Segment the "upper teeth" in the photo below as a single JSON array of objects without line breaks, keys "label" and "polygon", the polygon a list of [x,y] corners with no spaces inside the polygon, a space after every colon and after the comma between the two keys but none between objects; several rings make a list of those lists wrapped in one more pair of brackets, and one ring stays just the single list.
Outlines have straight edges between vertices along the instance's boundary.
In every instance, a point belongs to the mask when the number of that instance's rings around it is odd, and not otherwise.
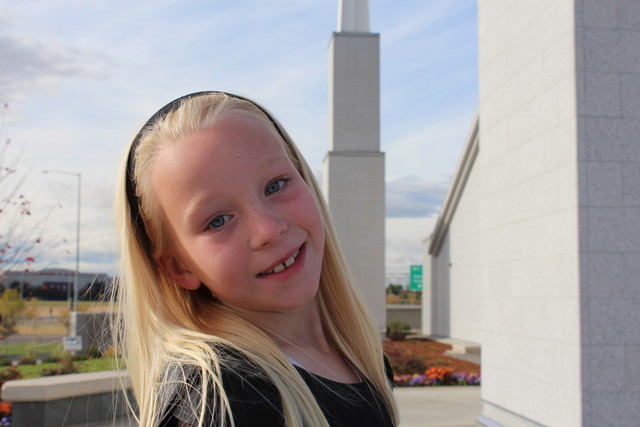
[{"label": "upper teeth", "polygon": [[278,273],[282,271],[286,268],[289,267],[295,263],[295,259],[299,254],[299,250],[297,250],[292,256],[283,263],[276,266],[274,268],[264,272],[263,275],[274,273]]}]

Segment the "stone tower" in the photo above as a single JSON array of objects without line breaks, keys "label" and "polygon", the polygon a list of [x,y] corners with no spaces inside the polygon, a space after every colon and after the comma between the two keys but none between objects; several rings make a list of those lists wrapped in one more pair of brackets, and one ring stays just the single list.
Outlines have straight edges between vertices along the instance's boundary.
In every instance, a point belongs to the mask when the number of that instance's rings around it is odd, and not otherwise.
[{"label": "stone tower", "polygon": [[333,216],[341,244],[354,277],[381,331],[386,327],[384,291],[385,263],[385,154],[380,152],[379,59],[379,35],[369,32],[369,13],[368,0],[340,0],[337,32],[332,35],[329,48],[329,150],[324,162],[324,187],[328,203]]}]

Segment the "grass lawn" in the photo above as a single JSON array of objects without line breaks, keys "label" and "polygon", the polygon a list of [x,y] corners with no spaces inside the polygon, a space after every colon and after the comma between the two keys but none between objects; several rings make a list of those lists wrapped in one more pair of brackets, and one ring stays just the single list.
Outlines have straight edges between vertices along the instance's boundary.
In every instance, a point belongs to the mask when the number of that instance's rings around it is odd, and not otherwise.
[{"label": "grass lawn", "polygon": [[[81,361],[75,362],[74,365],[78,367],[80,373],[97,372],[108,370],[112,370],[116,369],[115,362],[113,358],[109,357],[97,359],[92,359]],[[120,359],[118,368],[120,369],[124,368],[124,362]]]},{"label": "grass lawn", "polygon": [[47,353],[55,355],[63,353],[63,345],[61,341],[60,342],[46,343],[16,343],[12,344],[0,343],[0,356],[21,355],[34,355],[41,353]]},{"label": "grass lawn", "polygon": [[[99,359],[94,359],[78,361],[74,362],[74,367],[76,367],[78,373],[97,372],[116,369],[112,358],[101,358]],[[34,378],[40,377],[43,369],[53,369],[57,368],[62,364],[58,363],[41,363],[43,364],[29,365],[20,365],[16,367],[20,372],[23,379]],[[120,367],[122,368],[122,362]]]},{"label": "grass lawn", "polygon": [[[65,355],[62,342],[55,342],[53,343],[33,343],[11,344],[0,344],[0,357],[9,357],[19,355],[34,358],[39,354],[45,353],[58,357]],[[112,370],[115,368],[114,362],[112,357],[105,357],[105,358],[82,360],[73,362],[78,373],[93,372]],[[59,368],[62,364],[53,362],[55,363],[45,363],[30,365],[28,364],[16,366],[24,379],[40,377],[42,369],[54,369]],[[8,367],[0,367],[0,371],[7,368]]]}]

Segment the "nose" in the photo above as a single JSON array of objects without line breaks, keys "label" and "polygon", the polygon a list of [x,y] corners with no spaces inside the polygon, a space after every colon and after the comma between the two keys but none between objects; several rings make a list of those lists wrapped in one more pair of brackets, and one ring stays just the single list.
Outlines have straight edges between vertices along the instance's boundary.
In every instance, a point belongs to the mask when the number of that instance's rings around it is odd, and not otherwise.
[{"label": "nose", "polygon": [[288,228],[288,224],[280,214],[267,206],[261,204],[252,206],[249,218],[250,224],[249,231],[250,235],[249,237],[252,249],[260,249],[276,242],[284,235]]}]

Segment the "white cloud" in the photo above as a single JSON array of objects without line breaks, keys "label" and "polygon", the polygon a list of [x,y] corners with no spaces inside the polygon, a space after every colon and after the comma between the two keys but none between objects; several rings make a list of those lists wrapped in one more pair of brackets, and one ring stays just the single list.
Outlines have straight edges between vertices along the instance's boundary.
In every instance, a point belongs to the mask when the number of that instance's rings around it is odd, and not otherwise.
[{"label": "white cloud", "polygon": [[401,219],[395,218],[387,218],[386,223],[386,269],[387,273],[402,273],[409,272],[409,265],[415,265],[422,264],[423,260],[423,242],[432,232],[436,222],[436,216],[421,218],[405,218]]},{"label": "white cloud", "polygon": [[64,78],[83,77],[105,77],[104,70],[109,62],[103,57],[92,52],[77,49],[55,43],[47,43],[31,38],[9,35],[0,35],[0,97],[6,102],[19,98],[28,93],[53,90]]},{"label": "white cloud", "polygon": [[430,183],[415,177],[404,177],[386,182],[386,214],[387,218],[408,218],[429,217],[437,214],[445,196],[448,188],[448,182]]},{"label": "white cloud", "polygon": [[382,147],[386,152],[388,179],[392,180],[410,174],[429,182],[448,182],[453,174],[467,137],[471,124],[473,112],[469,111],[443,118],[429,120],[422,124],[416,123],[412,124],[402,136]]},{"label": "white cloud", "polygon": [[[222,89],[250,96],[265,105],[283,122],[318,175],[327,149],[327,46],[336,22],[338,1],[315,0],[285,1],[248,0],[243,2],[180,0],[131,3],[123,1],[35,0],[2,5],[0,15],[0,102],[12,101],[7,123],[7,135],[25,149],[21,165],[33,170],[27,187],[40,194],[37,201],[45,207],[63,200],[65,208],[52,213],[52,235],[71,241],[51,257],[58,266],[73,267],[75,224],[75,189],[73,180],[39,174],[41,169],[58,169],[83,173],[82,268],[112,269],[112,253],[111,192],[121,151],[142,123],[165,102],[189,92],[206,89]],[[405,261],[421,257],[420,235],[429,233],[438,202],[459,158],[476,104],[475,0],[382,1],[370,2],[373,31],[381,33],[381,140],[387,163],[388,195],[387,246],[388,269],[404,269]]]}]

